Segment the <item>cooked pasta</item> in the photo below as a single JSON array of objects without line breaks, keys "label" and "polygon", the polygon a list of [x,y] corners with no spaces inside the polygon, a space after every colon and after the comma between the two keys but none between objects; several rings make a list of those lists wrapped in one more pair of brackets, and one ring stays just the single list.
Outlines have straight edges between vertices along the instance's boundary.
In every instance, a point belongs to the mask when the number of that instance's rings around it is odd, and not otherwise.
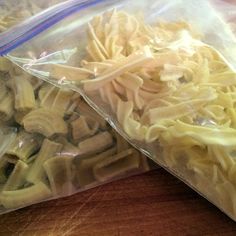
[{"label": "cooked pasta", "polygon": [[0,120],[5,121],[7,121],[11,119],[13,115],[14,111],[14,99],[13,95],[9,92],[7,92],[7,93],[4,97],[0,102]]},{"label": "cooked pasta", "polygon": [[60,155],[64,157],[73,157],[80,156],[82,152],[81,151],[78,147],[79,146],[75,146],[73,143],[69,142],[73,140],[68,141],[66,138],[61,137],[57,139],[57,142],[61,143],[63,146],[62,151],[61,149]]},{"label": "cooked pasta", "polygon": [[75,164],[76,168],[75,182],[78,186],[83,187],[88,186],[97,182],[96,181],[93,171],[93,167],[98,163],[101,162],[104,158],[113,156],[116,152],[116,147],[113,147],[99,154],[95,155],[91,157],[87,157],[80,159],[74,161],[79,162]]},{"label": "cooked pasta", "polygon": [[74,141],[78,141],[81,139],[92,136],[93,135],[98,131],[99,127],[99,123],[95,120],[93,118],[83,117],[85,116],[81,116],[75,120],[71,122],[72,134],[72,136]]},{"label": "cooked pasta", "polygon": [[31,167],[27,175],[27,181],[29,181],[31,183],[35,183],[35,184],[40,181],[43,181],[45,177],[45,175],[43,167],[44,162],[50,158],[54,157],[56,154],[60,153],[61,149],[62,149],[62,145],[58,143],[50,141],[51,140],[45,139],[42,144],[42,146],[37,157],[35,161]]},{"label": "cooked pasta", "polygon": [[63,119],[60,112],[57,112],[57,110],[51,110],[47,108],[41,108],[33,110],[29,113],[23,118],[22,122],[26,131],[31,133],[33,132],[41,134],[45,136],[46,137],[50,137],[56,134],[67,134],[68,130],[67,124],[66,123]]},{"label": "cooked pasta", "polygon": [[[212,47],[202,42],[202,35],[185,22],[168,22],[160,21],[151,25],[144,22],[143,18],[123,11],[113,10],[96,17],[87,24],[88,36],[86,52],[78,67],[69,67],[62,65],[53,65],[52,70],[60,69],[61,76],[54,76],[58,80],[63,78],[64,83],[72,83],[78,85],[84,92],[96,105],[116,119],[125,132],[134,143],[142,143],[141,148],[146,149],[159,162],[185,179],[195,188],[221,207],[225,208],[236,218],[236,184],[234,176],[236,172],[235,163],[236,141],[236,74],[227,63],[224,57]],[[100,168],[94,167],[97,179],[104,179],[117,171],[105,170],[107,166],[115,160],[111,158],[108,162],[97,164]],[[118,140],[118,150],[121,150]],[[53,72],[50,77],[54,77]]]},{"label": "cooked pasta", "polygon": [[72,102],[71,99],[74,93],[72,91],[64,90],[58,88],[49,84],[44,84],[40,89],[38,94],[40,102],[40,106],[44,108],[55,110],[59,112],[62,112],[63,114],[68,111]]},{"label": "cooked pasta", "polygon": [[51,197],[52,196],[50,188],[45,184],[41,182],[36,183],[36,184],[26,188],[20,189],[13,191],[2,191],[2,192],[0,196],[0,201],[3,206],[8,209],[14,209],[25,206],[42,201]]},{"label": "cooked pasta", "polygon": [[4,58],[5,57],[0,57],[0,71],[7,72],[10,70],[12,66],[10,61]]},{"label": "cooked pasta", "polygon": [[20,131],[17,136],[17,137],[13,143],[11,144],[6,153],[12,155],[16,156],[20,159],[26,162],[27,162],[28,158],[38,151],[40,148],[43,140],[42,136],[41,136],[37,134],[28,133],[24,131]]},{"label": "cooked pasta", "polygon": [[86,69],[74,68],[69,66],[61,65],[52,65],[51,67],[51,71],[50,73],[52,77],[56,79],[64,81],[62,80],[64,79],[60,76],[63,75],[64,75],[66,79],[67,80],[74,81],[87,79],[95,74],[94,73],[94,72]]},{"label": "cooked pasta", "polygon": [[95,135],[92,137],[79,142],[78,146],[82,154],[95,154],[104,150],[110,147],[114,144],[114,141],[112,135],[107,131],[106,131]]},{"label": "cooked pasta", "polygon": [[28,165],[22,161],[20,159],[15,165],[14,169],[11,174],[4,186],[3,189],[3,191],[12,191],[16,190],[21,187],[22,187],[25,181],[25,179],[28,169]]},{"label": "cooked pasta", "polygon": [[[106,121],[102,118],[81,98],[79,94],[69,90],[58,88],[23,72],[15,66],[9,64],[9,68],[5,66],[1,69],[7,77],[0,81],[0,114],[1,120],[0,125],[10,125],[16,127],[16,134],[12,135],[12,142],[8,144],[1,140],[5,150],[0,152],[0,203],[4,209],[20,208],[30,204],[52,198],[70,195],[85,188],[99,184],[103,182],[102,178],[96,178],[93,169],[96,164],[103,163],[104,157],[111,158],[116,157],[118,153],[122,152],[130,148],[129,144],[107,125]],[[119,178],[123,175],[139,173],[149,170],[145,164],[145,159],[138,155],[140,165],[135,170],[127,159],[129,154],[125,159],[124,157],[119,161],[114,160],[114,164],[106,166],[106,170],[112,172],[115,168],[116,174],[110,174],[103,178],[106,182],[115,178]],[[81,76],[89,71],[89,69],[79,71]],[[58,74],[58,69],[66,69],[63,67],[54,69]],[[77,75],[78,69],[70,75]],[[123,168],[126,163],[129,167]],[[130,169],[128,174],[126,169]],[[99,168],[98,173],[102,172]],[[124,162],[123,166],[120,162]]]},{"label": "cooked pasta", "polygon": [[34,90],[30,82],[27,78],[21,76],[19,77],[15,77],[9,82],[10,86],[14,93],[15,99],[14,98],[15,104],[15,108],[16,110],[21,112],[25,111],[30,110],[36,107],[36,104]]},{"label": "cooked pasta", "polygon": [[74,192],[75,192],[75,187],[73,186],[74,172],[72,164],[73,160],[74,162],[74,157],[62,156],[56,156],[58,157],[53,157],[48,160],[44,162],[43,166],[46,172],[47,176],[49,180],[53,195],[55,196],[59,195],[63,196],[70,195]]},{"label": "cooked pasta", "polygon": [[121,152],[114,156],[105,158],[100,162],[96,164],[93,168],[95,178],[100,181],[105,181],[113,178],[123,174],[129,171],[138,169],[140,165],[140,160],[139,156],[134,154],[138,151],[132,149],[128,149],[122,152]]}]

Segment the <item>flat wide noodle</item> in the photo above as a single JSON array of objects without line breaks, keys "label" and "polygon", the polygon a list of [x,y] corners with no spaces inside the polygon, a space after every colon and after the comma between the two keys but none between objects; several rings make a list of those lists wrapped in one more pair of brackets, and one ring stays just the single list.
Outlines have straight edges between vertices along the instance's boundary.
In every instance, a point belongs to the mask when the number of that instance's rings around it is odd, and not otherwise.
[{"label": "flat wide noodle", "polygon": [[[148,25],[140,17],[121,11],[114,10],[93,19],[88,26],[88,39],[87,54],[79,70],[97,71],[95,77],[90,77],[88,71],[81,82],[86,94],[96,94],[102,98],[93,100],[100,106],[103,101],[102,107],[109,106],[109,110],[115,114],[119,123],[132,140],[145,142],[143,147],[153,147],[148,149],[154,157],[158,156],[153,149],[160,144],[164,154],[164,163],[175,170],[189,178],[189,182],[197,188],[222,208],[222,199],[229,199],[233,202],[230,211],[236,217],[236,187],[230,183],[236,181],[232,176],[236,171],[235,165],[234,148],[236,144],[236,74],[227,64],[224,58],[213,48],[201,42],[201,35],[195,29],[185,22],[159,22],[153,25]],[[227,192],[221,194],[221,191],[228,187]],[[210,193],[209,188],[214,194]],[[229,204],[225,202],[225,206]]]}]

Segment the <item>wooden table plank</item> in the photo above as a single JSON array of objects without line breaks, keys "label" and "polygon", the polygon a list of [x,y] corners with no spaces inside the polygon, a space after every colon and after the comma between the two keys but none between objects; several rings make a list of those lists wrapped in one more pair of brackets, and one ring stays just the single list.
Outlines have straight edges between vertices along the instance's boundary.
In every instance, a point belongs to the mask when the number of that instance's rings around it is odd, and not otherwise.
[{"label": "wooden table plank", "polygon": [[160,235],[236,235],[236,224],[216,208],[185,185],[162,169],[145,174],[118,181],[83,192],[67,198],[51,201],[39,204],[4,215],[0,217],[0,235],[30,235],[54,235],[105,236]]}]

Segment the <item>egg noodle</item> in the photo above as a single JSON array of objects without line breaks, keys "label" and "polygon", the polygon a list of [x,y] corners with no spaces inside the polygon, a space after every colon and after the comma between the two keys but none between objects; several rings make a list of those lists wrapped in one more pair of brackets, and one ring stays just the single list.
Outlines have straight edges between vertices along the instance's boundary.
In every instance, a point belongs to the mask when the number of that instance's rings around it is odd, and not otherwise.
[{"label": "egg noodle", "polygon": [[185,177],[188,173],[190,183],[207,197],[232,215],[236,215],[236,190],[235,186],[236,182],[236,112],[235,108],[236,94],[236,74],[227,64],[222,56],[213,48],[205,44],[201,40],[202,35],[186,22],[160,22],[150,25],[146,24],[141,16],[131,15],[124,11],[114,10],[95,17],[88,25],[88,36],[87,53],[79,68],[61,65],[52,65],[51,76],[55,79],[61,79],[61,74],[65,75],[66,79],[82,85],[87,95],[97,92],[104,103],[109,105],[130,139],[145,142],[146,144],[159,143],[163,150],[165,166],[181,172]]}]

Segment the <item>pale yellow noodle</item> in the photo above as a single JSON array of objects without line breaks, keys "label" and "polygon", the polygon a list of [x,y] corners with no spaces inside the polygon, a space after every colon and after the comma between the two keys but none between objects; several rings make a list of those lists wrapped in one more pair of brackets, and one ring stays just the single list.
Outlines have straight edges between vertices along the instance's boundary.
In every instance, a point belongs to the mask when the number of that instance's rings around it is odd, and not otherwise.
[{"label": "pale yellow noodle", "polygon": [[76,146],[70,142],[64,137],[59,137],[57,140],[57,142],[61,143],[63,146],[63,147],[60,152],[61,157],[62,156],[75,157],[81,155],[82,153],[77,146]]},{"label": "pale yellow noodle", "polygon": [[62,113],[62,114],[66,113],[70,108],[70,112],[72,112],[76,105],[76,101],[75,104],[72,108],[72,101],[73,91],[62,89],[60,89],[52,85],[48,84],[44,84],[40,89],[38,94],[40,102],[40,106],[44,108],[52,109],[53,110],[57,110],[57,111]]},{"label": "pale yellow noodle", "polygon": [[179,121],[177,121],[174,126],[169,128],[169,132],[170,136],[168,137],[167,137],[164,132],[162,136],[166,142],[171,143],[173,139],[180,139],[185,137],[189,137],[201,143],[210,145],[213,144],[225,146],[232,146],[236,145],[236,141],[235,137],[236,133],[236,130],[231,128],[222,128],[222,129],[215,127],[209,128],[211,127],[205,127],[194,125],[189,125]]},{"label": "pale yellow noodle", "polygon": [[57,154],[59,154],[63,146],[59,143],[53,142],[47,139],[44,139],[42,146],[35,161],[31,167],[28,173],[26,178],[30,183],[34,183],[35,184],[45,179],[45,173],[43,167],[44,162],[50,158],[54,157]]},{"label": "pale yellow noodle", "polygon": [[56,65],[54,64],[50,66],[50,76],[54,79],[60,80],[61,81],[65,80],[74,81],[79,81],[87,79],[94,76],[94,72],[86,69],[72,67],[64,65]]},{"label": "pale yellow noodle", "polygon": [[138,67],[143,64],[148,62],[153,59],[153,58],[148,47],[144,47],[144,49],[132,55],[132,54],[127,58],[122,59],[122,61],[113,66],[106,71],[105,70],[104,74],[99,77],[95,79],[89,80],[84,80],[84,88],[86,91],[93,90],[100,88],[107,83],[111,82],[113,80],[128,71]]},{"label": "pale yellow noodle", "polygon": [[[0,57],[0,71],[7,72],[10,70],[11,66],[11,62],[7,59],[3,57]],[[1,22],[0,24],[1,26]]]},{"label": "pale yellow noodle", "polygon": [[50,137],[54,135],[55,134],[67,134],[68,130],[67,124],[66,123],[61,116],[60,112],[46,108],[41,108],[33,110],[29,113],[23,118],[22,122],[26,131],[29,132],[33,132],[41,134],[45,136],[46,137]]},{"label": "pale yellow noodle", "polygon": [[28,158],[37,151],[38,151],[41,145],[43,140],[42,136],[41,136],[37,134],[28,133],[24,131],[20,131],[17,135],[17,136],[13,143],[11,144],[6,153],[10,155],[12,155],[16,156],[20,159],[24,161],[27,161]]},{"label": "pale yellow noodle", "polygon": [[76,185],[81,187],[85,186],[89,186],[90,184],[94,184],[97,182],[94,175],[93,170],[94,165],[97,163],[101,162],[104,158],[109,157],[115,155],[117,151],[116,147],[113,147],[99,154],[95,155],[94,155],[91,157],[87,157],[80,159],[75,159],[75,165],[76,171],[75,180],[74,180]]},{"label": "pale yellow noodle", "polygon": [[55,156],[57,157],[53,157],[48,160],[44,162],[43,166],[48,177],[51,189],[54,196],[65,196],[70,195],[75,192],[75,188],[73,184],[74,173],[72,164],[73,164],[74,157],[70,157],[66,156],[67,157],[61,156]]},{"label": "pale yellow noodle", "polygon": [[[82,153],[87,154],[95,154],[105,150],[112,146],[114,143],[113,137],[112,136],[109,132],[105,131],[100,133],[99,133],[90,138],[86,139],[78,144],[78,146]],[[95,144],[97,145],[94,145]]]},{"label": "pale yellow noodle", "polygon": [[35,97],[34,92],[34,90],[31,84],[28,79],[22,76],[18,77],[14,77],[11,82],[11,89],[13,90],[15,98],[15,109],[18,111],[23,111],[30,110],[36,107]]},{"label": "pale yellow noodle", "polygon": [[27,164],[20,160],[15,164],[15,165],[14,169],[11,174],[8,178],[7,182],[4,184],[3,191],[12,191],[16,190],[21,187],[22,187],[25,181],[25,179],[27,172],[29,168]]},{"label": "pale yellow noodle", "polygon": [[124,151],[119,153],[118,154],[111,157],[104,158],[102,161],[97,163],[93,168],[95,178],[100,181],[106,181],[113,178],[120,176],[125,173],[139,168],[140,164],[140,157],[136,155],[135,154],[136,150],[132,149],[128,149]]},{"label": "pale yellow noodle", "polygon": [[37,184],[30,186],[32,187],[24,188],[19,190],[11,191],[3,191],[0,195],[0,201],[3,206],[8,209],[14,209],[25,206],[42,201],[47,199],[51,197],[52,195],[51,191],[47,185],[42,182],[38,182]]},{"label": "pale yellow noodle", "polygon": [[9,91],[0,102],[0,120],[5,121],[7,121],[11,119],[14,113],[14,98],[13,96]]},{"label": "pale yellow noodle", "polygon": [[91,136],[95,134],[99,127],[99,123],[92,119],[93,118],[89,118],[82,116],[79,117],[79,118],[71,122],[72,134],[73,140],[76,141],[77,141],[84,138]]}]

